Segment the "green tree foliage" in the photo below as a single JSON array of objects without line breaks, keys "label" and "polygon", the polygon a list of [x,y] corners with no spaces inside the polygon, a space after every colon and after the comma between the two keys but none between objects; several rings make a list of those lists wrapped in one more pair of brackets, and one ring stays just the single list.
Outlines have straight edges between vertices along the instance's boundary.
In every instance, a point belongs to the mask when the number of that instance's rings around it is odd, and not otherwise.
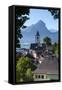
[{"label": "green tree foliage", "polygon": [[59,10],[55,9],[48,9],[49,12],[51,12],[51,16],[52,15],[54,19],[58,19],[60,15],[59,14]]},{"label": "green tree foliage", "polygon": [[51,39],[49,37],[45,37],[43,40],[46,45],[49,46],[51,45]]},{"label": "green tree foliage", "polygon": [[26,21],[26,20],[30,19],[28,18],[29,12],[29,8],[25,8],[27,7],[23,8],[20,7],[16,8],[16,12],[15,10],[16,16],[16,26],[15,24],[16,28],[16,47],[20,47],[20,40],[22,37],[21,30],[22,28],[26,28],[26,26],[24,26],[24,24]]},{"label": "green tree foliage", "polygon": [[26,72],[26,81],[33,81],[33,74],[31,68],[28,68]]},{"label": "green tree foliage", "polygon": [[54,43],[53,46],[53,52],[54,54],[58,54],[59,52],[58,48],[59,50],[59,44],[58,43]]},{"label": "green tree foliage", "polygon": [[17,60],[16,69],[16,82],[23,82],[32,81],[33,79],[32,70],[33,72],[33,67],[37,67],[32,63],[30,58],[26,57],[22,56],[24,57],[19,58],[18,62]]}]

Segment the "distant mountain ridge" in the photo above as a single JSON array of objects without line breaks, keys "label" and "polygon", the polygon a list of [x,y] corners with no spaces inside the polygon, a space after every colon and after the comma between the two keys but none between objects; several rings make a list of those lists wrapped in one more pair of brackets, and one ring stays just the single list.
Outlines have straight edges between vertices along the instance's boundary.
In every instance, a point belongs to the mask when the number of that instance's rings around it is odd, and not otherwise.
[{"label": "distant mountain ridge", "polygon": [[37,23],[32,25],[28,27],[23,30],[22,31],[23,38],[21,39],[21,43],[35,43],[35,36],[37,31],[39,31],[40,35],[40,42],[42,43],[43,42],[43,38],[47,37],[46,36],[50,37],[53,43],[56,42],[58,42],[58,32],[50,32],[50,30],[48,30],[44,22],[40,20],[37,22]]}]

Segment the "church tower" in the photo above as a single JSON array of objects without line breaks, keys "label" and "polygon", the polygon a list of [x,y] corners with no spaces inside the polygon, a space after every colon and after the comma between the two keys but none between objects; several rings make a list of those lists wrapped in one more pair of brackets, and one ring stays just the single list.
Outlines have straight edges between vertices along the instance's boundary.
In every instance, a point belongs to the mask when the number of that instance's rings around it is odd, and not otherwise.
[{"label": "church tower", "polygon": [[35,37],[35,44],[36,42],[39,46],[40,44],[40,36],[39,31],[37,31]]}]

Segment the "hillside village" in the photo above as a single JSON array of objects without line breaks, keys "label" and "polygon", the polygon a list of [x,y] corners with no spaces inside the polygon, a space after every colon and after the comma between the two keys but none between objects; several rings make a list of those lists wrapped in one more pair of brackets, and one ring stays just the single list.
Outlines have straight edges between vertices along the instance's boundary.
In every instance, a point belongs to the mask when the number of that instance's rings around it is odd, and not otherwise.
[{"label": "hillside village", "polygon": [[23,57],[21,56],[26,56],[30,58],[31,58],[33,63],[36,64],[37,68],[32,72],[33,74],[34,81],[38,81],[49,80],[55,80],[56,79],[57,81],[58,77],[58,72],[59,74],[58,70],[58,66],[59,68],[58,63],[58,54],[54,54],[52,50],[52,46],[47,46],[46,43],[40,43],[40,35],[38,31],[37,30],[35,37],[35,43],[31,43],[30,45],[30,49],[22,48],[18,50],[17,48],[16,51],[16,58]]}]

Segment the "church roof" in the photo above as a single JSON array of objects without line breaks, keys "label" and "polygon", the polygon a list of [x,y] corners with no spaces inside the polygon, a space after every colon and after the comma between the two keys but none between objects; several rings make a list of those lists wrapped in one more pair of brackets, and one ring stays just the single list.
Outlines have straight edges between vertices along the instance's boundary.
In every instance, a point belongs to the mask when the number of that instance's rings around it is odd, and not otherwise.
[{"label": "church roof", "polygon": [[30,47],[31,49],[35,49],[38,45],[37,43],[32,43]]},{"label": "church roof", "polygon": [[40,36],[39,31],[37,31],[36,36]]}]

